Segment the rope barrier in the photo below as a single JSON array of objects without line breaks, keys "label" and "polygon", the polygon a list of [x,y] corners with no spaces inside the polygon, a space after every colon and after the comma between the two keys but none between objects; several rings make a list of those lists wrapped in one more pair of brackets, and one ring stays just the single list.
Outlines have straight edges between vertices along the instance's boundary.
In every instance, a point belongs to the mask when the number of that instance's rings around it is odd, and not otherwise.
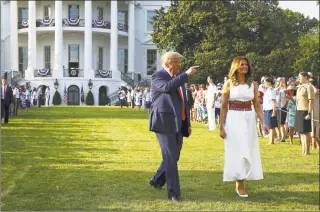
[{"label": "rope barrier", "polygon": [[[281,109],[280,110],[285,112],[291,115],[295,115],[295,113],[291,113],[285,110]],[[320,122],[320,121],[315,119],[310,119],[313,121]]]}]

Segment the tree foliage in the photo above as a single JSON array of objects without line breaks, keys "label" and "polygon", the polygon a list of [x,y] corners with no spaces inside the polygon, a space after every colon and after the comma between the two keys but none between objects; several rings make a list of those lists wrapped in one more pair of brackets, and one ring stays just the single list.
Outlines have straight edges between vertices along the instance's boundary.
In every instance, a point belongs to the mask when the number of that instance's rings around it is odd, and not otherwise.
[{"label": "tree foliage", "polygon": [[232,59],[239,55],[245,55],[250,59],[258,77],[267,74],[267,75],[290,76],[294,70],[293,65],[298,58],[299,44],[299,37],[305,34],[318,31],[317,27],[319,22],[315,19],[306,18],[300,13],[282,9],[278,7],[278,1],[269,0],[251,1],[242,0],[228,1],[219,0],[215,1],[172,1],[172,5],[166,12],[164,8],[157,10],[157,15],[154,19],[154,30],[152,34],[153,41],[160,50],[174,50],[184,55],[182,67],[184,69],[192,65],[200,65],[199,72],[193,79],[193,82],[204,82],[207,75],[211,74],[217,79],[221,81],[228,72]]},{"label": "tree foliage", "polygon": [[293,66],[295,73],[298,73],[302,71],[308,71],[312,72],[314,76],[318,76],[319,78],[320,66],[320,60],[319,39],[319,33],[317,34],[307,34],[300,37],[298,41],[299,41],[299,51],[297,52],[299,57],[298,58],[295,62]]}]

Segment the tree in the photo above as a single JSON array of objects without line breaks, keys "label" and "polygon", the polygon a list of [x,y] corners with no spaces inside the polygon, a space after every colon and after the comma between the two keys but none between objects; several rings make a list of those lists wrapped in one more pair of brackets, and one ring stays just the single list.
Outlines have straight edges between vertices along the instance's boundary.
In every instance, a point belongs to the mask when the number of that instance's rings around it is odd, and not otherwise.
[{"label": "tree", "polygon": [[94,97],[92,92],[91,91],[90,89],[88,93],[87,92],[86,100],[85,100],[87,105],[94,105]]},{"label": "tree", "polygon": [[269,0],[251,1],[242,0],[228,1],[198,1],[173,1],[172,6],[166,12],[163,7],[157,11],[157,15],[154,19],[154,31],[152,34],[153,41],[160,50],[168,50],[172,49],[184,55],[184,59],[182,62],[182,68],[185,69],[192,65],[200,65],[199,73],[192,78],[193,82],[200,83],[204,83],[208,74],[210,74],[220,81],[227,75],[231,62],[235,56],[244,55],[249,58],[256,72],[259,77],[266,74],[271,75],[275,75],[290,76],[293,70],[292,65],[295,61],[297,57],[295,53],[298,47],[298,37],[315,29],[318,24],[318,20],[306,18],[300,13],[284,10],[278,7],[278,1]]},{"label": "tree", "polygon": [[303,35],[298,39],[299,43],[299,47],[297,52],[299,57],[295,62],[293,66],[293,68],[296,74],[297,74],[302,71],[311,72],[312,72],[315,77],[317,76],[319,77],[320,64],[320,60],[319,39],[319,33],[315,33],[317,34],[309,34]]},{"label": "tree", "polygon": [[61,101],[61,96],[59,92],[57,91],[55,91],[53,98],[52,104],[55,105],[60,105],[62,100]]}]

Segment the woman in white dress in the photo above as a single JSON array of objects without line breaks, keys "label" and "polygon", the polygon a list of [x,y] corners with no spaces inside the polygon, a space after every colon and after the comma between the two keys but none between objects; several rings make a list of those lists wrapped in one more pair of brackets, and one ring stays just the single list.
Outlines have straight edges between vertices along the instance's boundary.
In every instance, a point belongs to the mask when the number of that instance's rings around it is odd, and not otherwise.
[{"label": "woman in white dress", "polygon": [[[240,55],[233,60],[229,74],[229,79],[225,84],[222,93],[222,102],[220,116],[220,135],[225,141],[225,159],[223,179],[224,182],[232,181],[236,181],[236,193],[241,197],[248,197],[248,194],[244,186],[244,180],[258,180],[263,179],[263,177],[257,131],[255,113],[256,112],[264,127],[264,119],[258,96],[258,85],[253,82],[253,70],[247,58]],[[252,102],[255,111],[252,111]]]}]

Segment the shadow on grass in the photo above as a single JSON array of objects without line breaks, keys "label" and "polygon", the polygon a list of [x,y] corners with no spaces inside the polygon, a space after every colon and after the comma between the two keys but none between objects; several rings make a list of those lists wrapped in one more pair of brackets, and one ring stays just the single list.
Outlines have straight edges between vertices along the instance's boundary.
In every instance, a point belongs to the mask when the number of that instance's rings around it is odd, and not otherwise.
[{"label": "shadow on grass", "polygon": [[[166,200],[167,194],[165,188],[159,191],[149,186],[148,181],[154,173],[142,171],[104,170],[97,168],[92,164],[91,168],[84,167],[77,169],[71,167],[57,168],[53,168],[45,165],[40,167],[34,167],[17,183],[17,187],[8,195],[2,200],[5,204],[2,210],[95,210],[115,204],[126,202],[154,202]],[[319,193],[312,191],[296,191],[282,190],[288,186],[292,186],[292,182],[298,182],[302,179],[309,179],[300,183],[313,184],[318,183],[318,175],[314,174],[298,173],[265,173],[267,179],[257,182],[247,182],[247,186],[251,196],[247,199],[239,199],[234,192],[234,183],[222,183],[222,172],[196,171],[179,171],[182,197],[183,202],[197,202],[197,204],[205,203],[220,202],[230,203],[240,201],[251,202],[257,204],[302,204],[307,207],[319,205]],[[277,178],[282,179],[286,179],[286,181],[276,181]]]},{"label": "shadow on grass", "polygon": [[23,112],[17,117],[12,117],[13,119],[17,118],[28,119],[32,119],[40,121],[43,120],[49,120],[70,119],[74,119],[78,118],[85,119],[111,119],[115,118],[124,119],[149,119],[149,114],[144,111],[138,111],[130,109],[124,108],[123,109],[114,107],[102,107],[104,108],[96,107],[50,107],[48,108],[34,108],[28,112]]}]

